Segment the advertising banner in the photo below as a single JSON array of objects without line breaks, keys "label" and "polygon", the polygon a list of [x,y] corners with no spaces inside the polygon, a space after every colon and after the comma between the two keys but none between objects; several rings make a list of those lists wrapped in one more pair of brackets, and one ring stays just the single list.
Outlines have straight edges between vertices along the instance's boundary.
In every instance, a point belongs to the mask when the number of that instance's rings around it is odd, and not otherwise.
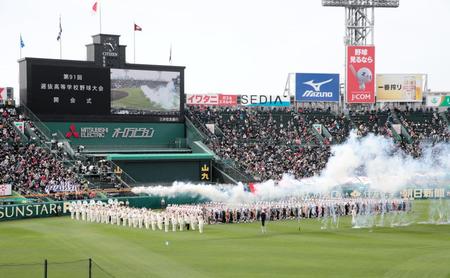
[{"label": "advertising banner", "polygon": [[375,101],[374,79],[375,69],[375,46],[347,46],[347,98],[346,96],[347,103],[374,103]]},{"label": "advertising banner", "polygon": [[449,95],[443,96],[427,96],[426,101],[426,106],[431,107],[450,107],[450,93]]},{"label": "advertising banner", "polygon": [[288,95],[258,95],[242,94],[240,100],[240,105],[245,106],[276,106],[274,107],[290,106],[290,96]]},{"label": "advertising banner", "polygon": [[313,124],[313,128],[321,135],[322,135],[322,124]]},{"label": "advertising banner", "polygon": [[376,77],[377,91],[377,102],[422,102],[422,97],[426,80],[426,75],[422,74],[377,74]]},{"label": "advertising banner", "polygon": [[12,194],[11,185],[12,184],[0,184],[0,196],[8,196]]},{"label": "advertising banner", "polygon": [[450,189],[448,188],[407,188],[400,191],[400,195],[402,198],[415,199],[435,199],[446,198],[450,197]]},{"label": "advertising banner", "polygon": [[70,202],[53,202],[51,203],[42,203],[24,204],[10,205],[0,206],[0,221],[9,220],[29,218],[58,216],[67,214],[71,211],[69,211]]},{"label": "advertising banner", "polygon": [[205,124],[206,128],[213,134],[215,134],[215,124]]},{"label": "advertising banner", "polygon": [[187,95],[186,99],[187,105],[196,105],[217,106],[236,106],[237,104],[237,95],[225,94],[189,94],[191,95]]},{"label": "advertising banner", "polygon": [[80,185],[78,184],[66,183],[64,184],[54,184],[48,185],[45,187],[45,191],[48,193],[67,192],[75,192],[80,191]]},{"label": "advertising banner", "polygon": [[184,138],[184,123],[174,123],[170,124],[160,123],[109,123],[87,122],[68,122],[64,123],[58,122],[46,122],[47,127],[53,132],[59,132],[69,139],[72,146],[76,146],[80,145],[87,146],[97,146],[100,148],[116,148],[119,146],[124,146],[132,148],[138,146],[151,146],[151,145],[166,146],[169,142],[173,142],[178,138]]},{"label": "advertising banner", "polygon": [[22,121],[15,121],[14,124],[22,133],[23,135],[24,133],[24,122]]},{"label": "advertising banner", "polygon": [[300,102],[339,102],[339,74],[331,74],[309,73],[296,73],[296,100]]},{"label": "advertising banner", "polygon": [[200,180],[203,181],[211,181],[211,167],[210,162],[200,162]]}]

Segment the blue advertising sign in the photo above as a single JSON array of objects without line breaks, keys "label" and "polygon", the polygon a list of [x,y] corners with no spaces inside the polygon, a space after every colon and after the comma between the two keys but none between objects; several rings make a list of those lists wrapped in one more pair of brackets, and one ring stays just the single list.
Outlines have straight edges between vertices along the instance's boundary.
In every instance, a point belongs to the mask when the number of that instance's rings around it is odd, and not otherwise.
[{"label": "blue advertising sign", "polygon": [[300,102],[339,102],[339,74],[331,74],[309,73],[296,73],[296,100]]}]

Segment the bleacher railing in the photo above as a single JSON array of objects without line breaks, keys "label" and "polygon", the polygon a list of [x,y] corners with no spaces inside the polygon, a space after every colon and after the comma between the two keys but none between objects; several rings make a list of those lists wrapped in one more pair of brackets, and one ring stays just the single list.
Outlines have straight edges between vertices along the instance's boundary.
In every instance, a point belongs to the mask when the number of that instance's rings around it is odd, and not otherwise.
[{"label": "bleacher railing", "polygon": [[318,133],[316,129],[312,127],[311,126],[308,130],[316,137],[320,144],[320,145],[324,145],[323,144],[324,139],[322,135]]},{"label": "bleacher railing", "polygon": [[392,124],[389,128],[395,141],[400,142],[402,141],[402,138],[393,127]]},{"label": "bleacher railing", "polygon": [[112,161],[108,161],[110,168],[114,170],[113,171],[117,178],[128,187],[132,187],[137,185],[138,183],[135,179],[122,169],[122,168]]},{"label": "bleacher railing", "polygon": [[410,145],[413,141],[413,140],[408,131],[402,124],[401,126],[401,131],[402,135],[406,138],[407,141]]},{"label": "bleacher railing", "polygon": [[450,122],[445,112],[442,112],[440,113],[439,114],[444,121],[450,129]]},{"label": "bleacher railing", "polygon": [[232,177],[235,181],[239,181],[245,183],[252,182],[256,179],[254,177],[248,174],[245,174],[240,171],[235,165],[233,161],[229,160],[218,160],[214,161],[214,166],[220,170],[221,170]]}]

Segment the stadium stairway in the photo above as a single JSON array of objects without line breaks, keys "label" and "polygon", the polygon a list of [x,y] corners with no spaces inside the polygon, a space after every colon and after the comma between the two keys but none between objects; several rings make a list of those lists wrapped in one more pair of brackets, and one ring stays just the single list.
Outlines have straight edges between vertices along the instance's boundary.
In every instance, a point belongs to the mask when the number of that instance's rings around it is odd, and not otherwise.
[{"label": "stadium stairway", "polygon": [[318,132],[317,131],[315,128],[311,127],[308,128],[309,132],[310,132],[316,137],[320,144],[320,145],[324,145],[324,142],[325,138]]},{"label": "stadium stairway", "polygon": [[404,136],[405,137],[408,144],[412,144],[413,142],[413,140],[407,128],[402,125],[401,126],[401,132],[402,136]]},{"label": "stadium stairway", "polygon": [[322,129],[323,136],[330,142],[333,142],[333,137],[326,126],[323,126]]}]

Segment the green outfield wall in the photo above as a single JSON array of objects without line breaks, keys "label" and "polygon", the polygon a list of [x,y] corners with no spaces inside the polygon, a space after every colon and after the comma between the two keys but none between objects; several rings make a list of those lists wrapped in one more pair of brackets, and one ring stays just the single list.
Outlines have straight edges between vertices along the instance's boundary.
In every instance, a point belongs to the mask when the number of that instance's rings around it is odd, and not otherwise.
[{"label": "green outfield wall", "polygon": [[[60,201],[40,203],[33,203],[9,205],[0,206],[0,221],[16,220],[21,219],[33,218],[50,217],[61,216],[70,214],[69,207],[71,202],[76,202],[76,200],[72,201]],[[167,205],[172,204],[186,204],[202,202],[206,200],[198,196],[181,195],[176,197],[141,196],[108,198],[106,199],[95,199],[95,201],[109,202],[107,200],[117,200],[120,202],[127,203],[132,207],[142,208],[161,209],[163,204]],[[89,202],[91,200],[85,200]]]}]

